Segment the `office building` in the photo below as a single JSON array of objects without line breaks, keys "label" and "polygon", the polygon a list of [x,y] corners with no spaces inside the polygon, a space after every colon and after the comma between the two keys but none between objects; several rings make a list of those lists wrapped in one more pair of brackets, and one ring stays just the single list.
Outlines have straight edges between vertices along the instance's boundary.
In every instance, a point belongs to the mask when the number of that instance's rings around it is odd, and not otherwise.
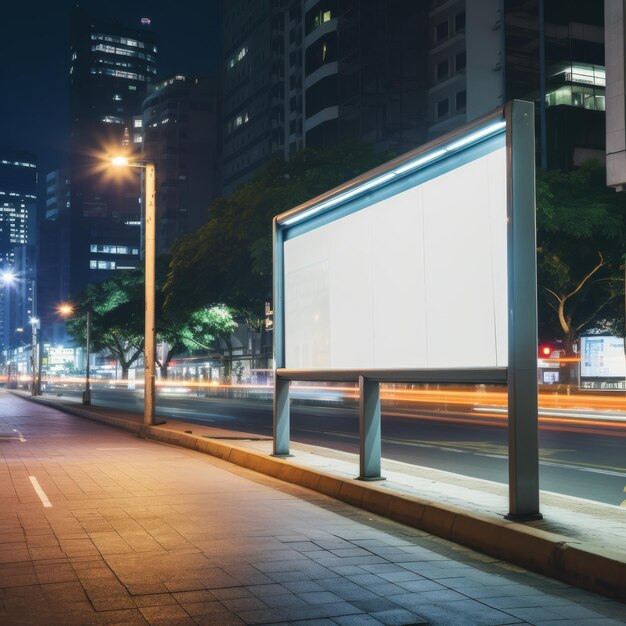
[{"label": "office building", "polygon": [[15,343],[15,330],[27,324],[33,309],[33,287],[34,248],[28,245],[33,243],[35,235],[36,212],[37,168],[36,159],[32,154],[6,146],[0,146],[0,272],[8,271],[16,278],[12,281],[2,280],[0,294],[0,337],[5,348]]},{"label": "office building", "polygon": [[424,141],[426,125],[427,4],[408,0],[385,1],[381,0],[265,0],[250,4],[244,0],[232,0],[224,4],[224,191],[227,195],[273,156],[288,158],[289,154],[310,147],[330,146],[344,140],[359,139],[372,143],[376,149],[403,152]]},{"label": "office building", "polygon": [[155,163],[157,182],[156,200],[157,214],[157,254],[166,253],[178,237],[197,229],[208,220],[208,209],[211,201],[219,195],[221,184],[221,114],[220,81],[215,77],[188,75],[175,75],[153,86],[150,95],[144,100],[142,117],[134,120],[133,142],[143,146],[143,158]]},{"label": "office building", "polygon": [[41,321],[41,329],[40,334],[42,342],[57,345],[66,345],[68,341],[64,320],[58,314],[58,306],[62,303],[69,302],[71,298],[70,279],[70,240],[71,226],[70,203],[71,199],[69,170],[57,170],[46,174],[46,202],[44,212],[39,225],[39,250],[37,272],[37,304],[37,314]]},{"label": "office building", "polygon": [[75,293],[89,282],[100,282],[117,270],[137,267],[139,262],[141,211],[139,170],[116,171],[106,167],[106,160],[123,148],[127,155],[132,155],[134,146],[130,139],[134,116],[139,113],[149,85],[156,79],[157,42],[146,19],[135,28],[128,28],[115,19],[94,17],[77,7],[72,13],[70,58],[70,229],[70,292]]},{"label": "office building", "polygon": [[603,10],[602,3],[575,3],[564,0],[506,0],[503,4],[498,0],[433,0],[429,14],[430,47],[429,54],[429,137],[433,138],[475,119],[516,98],[534,101],[536,105],[537,162],[545,167],[568,170],[590,158],[603,158],[604,142],[604,110],[605,96]]}]

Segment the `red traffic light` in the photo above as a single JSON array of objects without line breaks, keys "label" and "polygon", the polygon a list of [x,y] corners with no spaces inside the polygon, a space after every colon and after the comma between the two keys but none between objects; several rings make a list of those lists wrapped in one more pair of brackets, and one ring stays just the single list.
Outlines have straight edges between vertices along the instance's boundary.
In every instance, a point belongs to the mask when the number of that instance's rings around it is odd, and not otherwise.
[{"label": "red traffic light", "polygon": [[539,356],[543,358],[549,358],[552,352],[552,348],[549,346],[545,345],[539,347]]}]

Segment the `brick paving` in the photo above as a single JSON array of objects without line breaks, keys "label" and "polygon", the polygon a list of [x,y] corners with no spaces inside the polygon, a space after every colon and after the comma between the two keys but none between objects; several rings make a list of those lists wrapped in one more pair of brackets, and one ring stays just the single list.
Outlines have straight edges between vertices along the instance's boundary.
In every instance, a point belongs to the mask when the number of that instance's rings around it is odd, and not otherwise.
[{"label": "brick paving", "polygon": [[272,479],[196,452],[143,440],[121,431],[88,421],[0,392],[0,625],[52,625],[305,624],[312,625],[443,624],[491,625],[506,624],[626,624],[626,605],[569,586],[479,554],[411,528],[388,521],[316,493]]}]

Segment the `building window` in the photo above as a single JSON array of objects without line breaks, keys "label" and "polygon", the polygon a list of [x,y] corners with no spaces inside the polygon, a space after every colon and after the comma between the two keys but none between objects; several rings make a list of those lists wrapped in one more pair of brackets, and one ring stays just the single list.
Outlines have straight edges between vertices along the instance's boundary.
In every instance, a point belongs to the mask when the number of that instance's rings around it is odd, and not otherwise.
[{"label": "building window", "polygon": [[102,122],[116,124],[123,124],[126,122],[122,118],[114,116],[106,116],[102,118]]},{"label": "building window", "polygon": [[317,7],[308,12],[305,19],[305,30],[307,35],[317,28],[330,21],[336,17],[336,0],[326,0],[319,3]]},{"label": "building window", "polygon": [[456,93],[456,110],[459,111],[466,109],[466,90],[462,90],[462,91]]},{"label": "building window", "polygon": [[442,118],[448,115],[449,111],[449,100],[446,98],[437,102],[436,107],[436,113],[438,119]]},{"label": "building window", "polygon": [[457,72],[464,70],[466,67],[466,52],[464,51],[458,53],[455,58],[455,68]]},{"label": "building window", "polygon": [[449,76],[449,63],[448,58],[436,64],[436,80],[443,80]]},{"label": "building window", "polygon": [[132,248],[128,246],[122,246],[102,244],[90,244],[90,252],[93,253],[116,254],[123,255],[128,255],[139,256],[139,248]]},{"label": "building window", "polygon": [[465,29],[466,23],[466,14],[464,10],[463,12],[456,14],[454,20],[454,25],[455,33]]},{"label": "building window", "polygon": [[116,269],[116,265],[115,261],[108,261],[96,260],[90,259],[90,269],[105,270],[111,270]]},{"label": "building window", "polygon": [[227,67],[228,65],[228,70],[232,68],[246,56],[248,52],[248,47],[244,46],[228,60]]},{"label": "building window", "polygon": [[435,26],[435,43],[441,42],[448,38],[448,22],[447,20],[440,23]]}]

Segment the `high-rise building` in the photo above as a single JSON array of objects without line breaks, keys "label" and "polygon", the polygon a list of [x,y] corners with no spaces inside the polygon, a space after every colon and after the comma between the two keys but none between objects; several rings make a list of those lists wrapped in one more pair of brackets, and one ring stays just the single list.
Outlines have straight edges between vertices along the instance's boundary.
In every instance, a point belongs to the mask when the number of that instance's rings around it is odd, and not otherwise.
[{"label": "high-rise building", "polygon": [[[221,112],[220,83],[216,77],[188,75],[175,75],[155,85],[143,104],[143,119],[135,118],[134,127],[143,129],[143,145],[143,156],[156,164],[157,250],[159,254],[167,252],[177,238],[198,228],[208,220],[208,208],[212,200],[219,195],[221,184]],[[136,133],[133,137],[141,139],[142,133]]]},{"label": "high-rise building", "polygon": [[107,169],[105,161],[123,148],[130,154],[133,148],[131,136],[134,115],[139,113],[149,84],[155,81],[157,52],[156,39],[148,24],[137,28],[128,28],[115,19],[95,17],[76,7],[72,14],[71,30],[70,97],[71,122],[70,127],[70,228],[70,291],[74,293],[88,282],[100,282],[116,270],[136,267],[139,263],[141,211],[139,170],[131,168],[124,172]]},{"label": "high-rise building", "polygon": [[429,137],[435,137],[489,112],[515,97],[536,102],[537,160],[544,167],[569,169],[589,158],[602,158],[604,146],[604,107],[605,99],[603,7],[601,2],[579,3],[562,0],[507,0],[503,3],[498,0],[432,0],[429,15],[430,44],[429,57]]},{"label": "high-rise building", "polygon": [[0,337],[6,348],[14,344],[16,328],[24,328],[33,312],[33,287],[34,249],[32,245],[35,234],[36,212],[37,169],[36,160],[32,154],[1,145],[0,150],[0,272],[11,272],[15,280],[0,279]]},{"label": "high-rise building", "polygon": [[360,139],[370,142],[378,149],[402,152],[414,147],[424,140],[426,126],[427,4],[410,0],[264,0],[250,4],[245,0],[230,0],[224,4],[224,192],[228,194],[274,155],[288,158],[290,153],[309,147],[330,146],[347,139]]},{"label": "high-rise building", "polygon": [[626,80],[626,56],[624,52],[626,41],[626,6],[622,0],[605,0],[606,76],[606,147],[607,185],[623,192],[626,187],[626,121],[625,108]]},{"label": "high-rise building", "polygon": [[40,335],[42,342],[59,345],[66,344],[68,340],[65,327],[65,321],[58,315],[58,305],[70,301],[70,226],[71,222],[70,207],[71,200],[69,170],[57,170],[46,174],[46,201],[44,213],[40,218],[39,229],[39,250],[37,270],[37,314],[41,321]]},{"label": "high-rise building", "polygon": [[537,161],[547,167],[570,168],[589,158],[601,158],[604,144],[603,2],[573,2],[566,0],[431,0],[423,2],[401,0],[264,0],[251,4],[244,0],[230,0],[224,4],[224,192],[228,194],[274,155],[288,158],[290,153],[309,147],[322,147],[353,138],[368,141],[378,150],[392,150],[399,154],[490,112],[514,97],[536,102]]}]

